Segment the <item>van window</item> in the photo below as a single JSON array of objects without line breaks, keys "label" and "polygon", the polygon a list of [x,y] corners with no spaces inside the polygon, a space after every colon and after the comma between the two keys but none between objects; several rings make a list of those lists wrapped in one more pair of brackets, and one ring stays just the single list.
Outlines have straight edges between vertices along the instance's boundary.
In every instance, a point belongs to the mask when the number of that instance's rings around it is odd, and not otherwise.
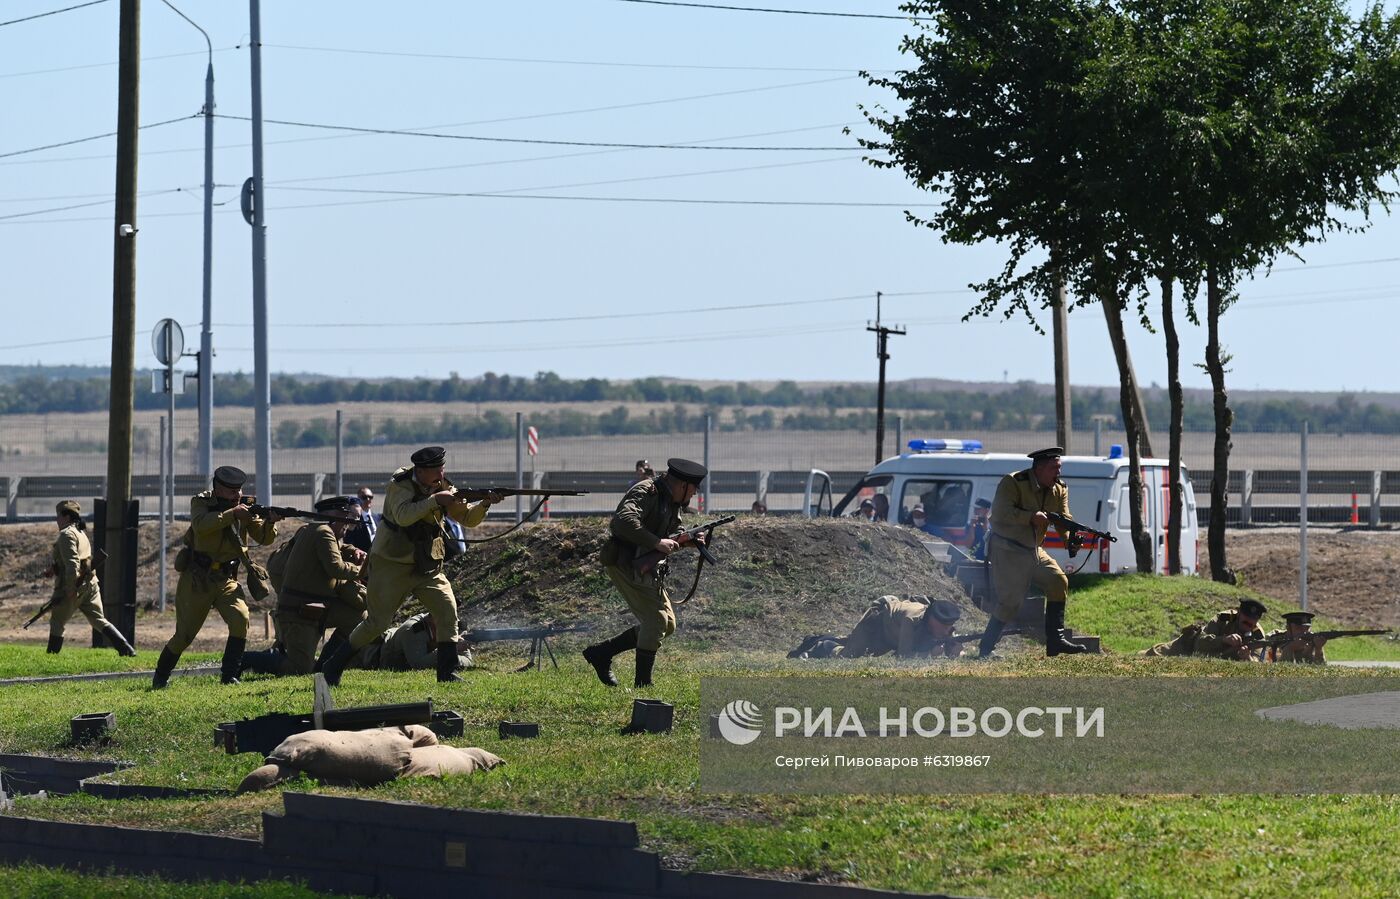
[{"label": "van window", "polygon": [[1131,527],[1131,511],[1127,485],[1124,484],[1120,487],[1118,505],[1118,528],[1121,530],[1129,530]]},{"label": "van window", "polygon": [[921,506],[925,517],[925,528],[937,533],[934,529],[956,529],[960,531],[967,526],[970,518],[972,497],[972,482],[968,480],[938,479],[910,479],[904,483],[899,512],[899,523],[912,524],[914,506]]}]

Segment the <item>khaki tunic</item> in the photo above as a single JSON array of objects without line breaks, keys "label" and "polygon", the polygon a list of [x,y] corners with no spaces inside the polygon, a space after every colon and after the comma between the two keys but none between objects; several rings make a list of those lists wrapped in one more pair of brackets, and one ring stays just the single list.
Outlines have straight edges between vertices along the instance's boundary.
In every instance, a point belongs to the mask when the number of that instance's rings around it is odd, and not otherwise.
[{"label": "khaki tunic", "polygon": [[[328,629],[344,638],[365,618],[364,588],[356,581],[360,566],[342,555],[340,542],[329,524],[318,522],[303,526],[294,536],[278,601],[276,616],[279,636],[285,652],[281,673],[287,675],[310,673],[314,666],[316,651],[323,632]],[[304,606],[312,602],[324,604],[325,612],[314,618],[308,617]]]},{"label": "khaki tunic", "polygon": [[[1301,651],[1294,651],[1291,641],[1270,649],[1270,660],[1278,662],[1317,664],[1326,664],[1325,647],[1316,647],[1309,644]],[[1285,628],[1268,633],[1267,638],[1282,638],[1288,634]]]},{"label": "khaki tunic", "polygon": [[[437,650],[427,625],[428,614],[424,613],[410,618],[390,630],[385,636],[383,647],[379,655],[379,668],[389,670],[418,670],[431,669],[436,666]],[[458,667],[467,667],[468,659],[464,656],[458,655]]]},{"label": "khaki tunic", "polygon": [[680,529],[680,511],[670,497],[670,479],[665,475],[641,481],[629,488],[617,507],[609,525],[611,537],[599,554],[606,574],[620,593],[639,622],[637,644],[639,650],[656,652],[665,638],[674,633],[676,623],[674,610],[665,586],[665,566],[659,566],[648,574],[639,574],[632,563],[637,556],[656,549],[659,542]]},{"label": "khaki tunic", "polygon": [[446,484],[423,486],[414,475],[414,467],[404,467],[397,470],[386,488],[380,524],[370,550],[372,562],[367,593],[367,616],[350,635],[351,647],[358,650],[381,636],[392,625],[393,617],[410,593],[433,617],[438,634],[457,634],[458,616],[455,596],[446,575],[440,570],[432,574],[421,574],[416,570],[413,540],[402,529],[419,522],[428,522],[440,531],[447,514],[465,527],[475,527],[483,521],[489,507],[485,502],[454,504],[448,512],[433,499],[433,494],[447,488]]},{"label": "khaki tunic", "polygon": [[100,593],[93,564],[91,546],[87,535],[74,524],[61,529],[52,549],[53,566],[55,573],[53,597],[56,601],[50,612],[50,636],[61,637],[67,623],[75,613],[82,613],[94,630],[103,631],[113,627],[102,614]]},{"label": "khaki tunic", "polygon": [[1041,489],[1029,469],[1002,477],[996,491],[990,517],[992,533],[987,542],[991,589],[997,605],[992,614],[1005,623],[1011,623],[1018,617],[1029,589],[1032,585],[1045,593],[1047,603],[1065,603],[1068,596],[1068,577],[1042,547],[1047,532],[1036,527],[1032,520],[1036,512],[1054,512],[1069,518],[1068,487],[1059,479],[1048,488]]},{"label": "khaki tunic", "polygon": [[[1238,610],[1233,609],[1219,612],[1212,621],[1205,624],[1195,642],[1193,655],[1235,660],[1235,651],[1224,646],[1224,639],[1232,634],[1240,633],[1238,625]],[[1247,642],[1264,639],[1264,633],[1256,625],[1252,630],[1242,635]]]},{"label": "khaki tunic", "polygon": [[206,491],[191,498],[191,523],[185,539],[193,554],[204,556],[209,563],[207,567],[193,558],[179,577],[176,598],[176,630],[165,649],[179,656],[194,639],[213,607],[227,624],[230,638],[246,639],[249,616],[243,589],[236,578],[227,578],[221,569],[226,563],[243,561],[249,540],[265,546],[276,540],[276,525],[255,516],[244,525],[231,515],[233,506],[215,499],[212,491]]},{"label": "khaki tunic", "polygon": [[940,653],[955,657],[961,654],[961,645],[936,640],[929,632],[924,617],[929,607],[919,602],[901,600],[891,595],[875,600],[834,655],[844,657],[878,656],[892,651],[901,658],[930,654],[936,642]]}]

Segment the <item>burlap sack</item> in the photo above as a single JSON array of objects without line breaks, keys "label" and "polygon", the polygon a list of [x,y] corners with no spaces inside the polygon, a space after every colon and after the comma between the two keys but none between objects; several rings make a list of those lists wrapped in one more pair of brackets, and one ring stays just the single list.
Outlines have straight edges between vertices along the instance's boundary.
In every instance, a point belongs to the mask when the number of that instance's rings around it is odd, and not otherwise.
[{"label": "burlap sack", "polygon": [[450,774],[469,774],[479,771],[487,771],[505,762],[490,752],[475,747],[462,749],[446,745],[434,745],[411,749],[409,763],[402,773],[401,777],[439,777]]},{"label": "burlap sack", "polygon": [[237,794],[268,789],[298,776],[300,772],[296,769],[282,763],[268,763],[256,769],[244,778],[236,790]]},{"label": "burlap sack", "polygon": [[411,740],[414,748],[438,745],[437,735],[427,726],[419,725],[405,725],[397,728],[388,728],[388,730],[400,731]]},{"label": "burlap sack", "polygon": [[407,764],[415,742],[400,727],[363,731],[337,731],[313,730],[290,736],[275,748],[267,757],[267,762],[285,764],[320,780],[348,781],[364,785],[374,785],[393,780]]}]

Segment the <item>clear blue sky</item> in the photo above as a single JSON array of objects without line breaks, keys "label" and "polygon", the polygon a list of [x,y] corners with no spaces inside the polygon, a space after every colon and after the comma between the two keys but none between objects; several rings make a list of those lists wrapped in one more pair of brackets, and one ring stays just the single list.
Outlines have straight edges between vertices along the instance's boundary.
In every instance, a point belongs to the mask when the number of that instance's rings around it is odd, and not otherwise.
[{"label": "clear blue sky", "polygon": [[[874,292],[886,292],[885,319],[910,331],[892,341],[891,378],[1052,379],[1050,343],[1020,321],[957,322],[973,301],[964,286],[993,272],[1002,259],[997,247],[955,248],[904,222],[901,207],[932,201],[891,172],[872,170],[852,151],[632,150],[359,134],[268,124],[265,137],[272,369],[366,376],[558,372],[565,376],[872,380]],[[803,147],[851,146],[842,126],[867,135],[857,106],[889,100],[854,73],[899,68],[902,21],[694,9],[608,0],[365,3],[355,0],[264,0],[264,116],[311,123],[530,140]],[[0,363],[107,363],[106,334],[111,332],[113,137],[0,159],[0,264],[5,276]],[[1400,228],[1383,213],[1368,234],[1336,236],[1245,291],[1224,326],[1236,388],[1400,390],[1400,371],[1393,364]],[[160,0],[142,0],[142,123],[191,118],[141,132],[137,364],[151,364],[148,330],[162,316],[181,320],[194,347],[200,322],[202,134],[204,40]],[[0,28],[0,154],[115,131],[118,0]],[[237,188],[251,173],[250,124],[236,119],[216,120],[215,314],[216,371],[251,370],[250,231],[238,213]],[[247,3],[183,0],[176,4],[213,38],[219,114],[246,117],[250,110]],[[1094,308],[1071,316],[1072,381],[1113,384],[1115,372],[1100,313]],[[760,6],[891,15],[897,4],[883,0],[768,0]],[[1133,327],[1133,351],[1143,383],[1165,382],[1161,337]],[[83,0],[0,0],[0,22],[76,4]],[[1182,345],[1188,366],[1202,358],[1204,330],[1187,328]],[[672,200],[890,204],[886,206],[700,204]],[[1189,387],[1208,384],[1194,365],[1183,370]],[[501,195],[422,197],[381,191]]]}]

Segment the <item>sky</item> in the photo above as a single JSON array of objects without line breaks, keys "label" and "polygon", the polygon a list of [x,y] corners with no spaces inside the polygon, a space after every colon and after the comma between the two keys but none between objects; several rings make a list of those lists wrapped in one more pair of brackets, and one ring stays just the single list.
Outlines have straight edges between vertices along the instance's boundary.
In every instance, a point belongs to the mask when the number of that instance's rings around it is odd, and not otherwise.
[{"label": "sky", "polygon": [[[905,221],[903,209],[931,211],[936,198],[863,161],[854,136],[875,136],[859,109],[893,99],[856,74],[900,69],[899,40],[910,26],[888,0],[764,0],[763,7],[872,16],[797,15],[609,0],[359,2],[355,0],[263,0],[262,25],[270,361],[273,371],[369,377],[558,373],[565,377],[871,381],[876,377],[875,336],[866,331],[881,291],[883,321],[908,331],[891,339],[888,377],[1053,381],[1051,342],[1020,319],[959,321],[976,301],[966,285],[996,273],[1004,257],[996,245],[954,246]],[[115,137],[23,152],[116,131],[118,0],[0,26],[0,364],[108,364],[110,359]],[[1386,362],[1400,328],[1400,225],[1381,209],[1368,233],[1336,235],[1243,288],[1223,327],[1233,387],[1250,389],[1400,391],[1400,367]],[[204,38],[161,0],[143,0],[137,269],[137,367],[154,364],[148,331],[161,318],[177,319],[195,349],[201,320]],[[228,0],[177,0],[176,7],[210,34],[216,80],[213,328],[216,372],[252,371],[251,230],[239,214],[239,186],[251,175],[249,5]],[[1071,381],[1089,386],[1117,383],[1101,311],[1092,306],[1070,315]],[[1133,324],[1129,339],[1140,382],[1166,384],[1163,338]],[[1204,328],[1182,325],[1183,382],[1203,388]],[[85,0],[0,0],[0,23],[75,5]],[[388,135],[275,123],[270,120],[437,135]],[[715,149],[626,149],[586,144],[684,144]]]}]

